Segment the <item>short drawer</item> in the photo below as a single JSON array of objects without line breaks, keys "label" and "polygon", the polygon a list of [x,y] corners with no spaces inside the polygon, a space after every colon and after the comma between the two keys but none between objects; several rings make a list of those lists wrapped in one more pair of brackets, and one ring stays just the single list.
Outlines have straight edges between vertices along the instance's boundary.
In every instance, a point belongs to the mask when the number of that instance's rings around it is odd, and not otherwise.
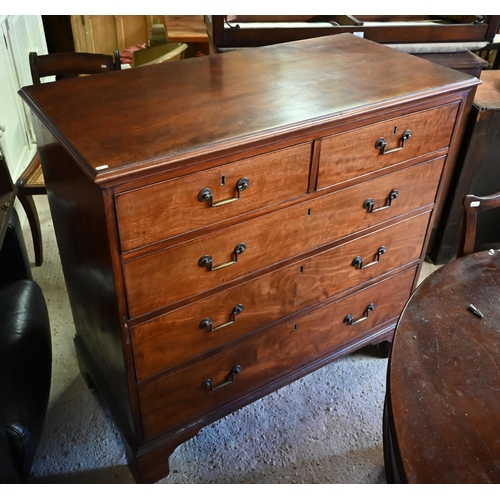
[{"label": "short drawer", "polygon": [[424,111],[405,115],[373,125],[363,127],[322,139],[318,178],[318,190],[354,179],[397,163],[415,158],[448,147],[453,129],[458,109],[458,102]]},{"label": "short drawer", "polygon": [[306,364],[356,340],[360,340],[367,331],[398,317],[409,297],[415,274],[415,267],[407,271],[296,320],[279,326],[263,335],[252,336],[235,347],[219,353],[192,366],[139,388],[139,398],[144,432],[146,439],[165,430],[173,430],[189,420],[201,417],[277,378],[282,374]]},{"label": "short drawer", "polygon": [[115,197],[121,247],[125,252],[212,224],[267,206],[279,203],[306,193],[308,188],[311,153],[312,149],[311,142],[234,162],[169,181],[159,183],[120,194]]},{"label": "short drawer", "polygon": [[282,269],[273,272],[184,307],[132,328],[131,335],[137,378],[141,380],[179,364],[246,334],[343,291],[378,277],[420,258],[425,234],[430,216],[429,212],[390,226]]},{"label": "short drawer", "polygon": [[123,267],[126,292],[130,317],[134,318],[156,310],[207,290],[230,283],[236,279],[333,242],[341,238],[387,221],[392,218],[433,203],[444,162],[442,158],[399,171],[323,196],[296,205],[219,231],[184,244],[173,247],[124,262]]}]

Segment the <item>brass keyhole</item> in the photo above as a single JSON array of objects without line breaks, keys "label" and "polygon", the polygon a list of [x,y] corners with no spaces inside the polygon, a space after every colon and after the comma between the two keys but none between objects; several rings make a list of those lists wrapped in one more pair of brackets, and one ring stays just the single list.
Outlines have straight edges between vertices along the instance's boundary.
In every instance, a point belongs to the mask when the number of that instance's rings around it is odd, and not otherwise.
[{"label": "brass keyhole", "polygon": [[398,127],[396,126],[394,126],[393,133],[393,135],[396,135],[397,133]]},{"label": "brass keyhole", "polygon": [[224,174],[222,177],[221,175],[220,184],[221,186],[225,186],[226,182],[226,177]]}]

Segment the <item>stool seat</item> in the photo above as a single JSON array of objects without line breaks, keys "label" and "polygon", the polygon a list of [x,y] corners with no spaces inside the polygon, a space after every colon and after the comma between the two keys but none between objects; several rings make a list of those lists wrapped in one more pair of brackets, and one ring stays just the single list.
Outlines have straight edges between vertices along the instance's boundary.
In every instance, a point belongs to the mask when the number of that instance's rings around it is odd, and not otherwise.
[{"label": "stool seat", "polygon": [[37,186],[40,190],[45,189],[45,183],[42,168],[41,170],[41,165],[38,164],[36,169],[28,173],[29,174],[24,181],[24,186],[34,190]]}]

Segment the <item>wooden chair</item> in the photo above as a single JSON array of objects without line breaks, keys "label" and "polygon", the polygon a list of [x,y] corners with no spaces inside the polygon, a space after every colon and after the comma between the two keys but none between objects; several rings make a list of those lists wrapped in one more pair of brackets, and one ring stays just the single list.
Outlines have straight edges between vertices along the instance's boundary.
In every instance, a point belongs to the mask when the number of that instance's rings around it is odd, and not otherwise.
[{"label": "wooden chair", "polygon": [[[86,75],[91,75],[121,69],[119,51],[115,51],[114,55],[83,53],[57,53],[45,55],[39,55],[35,52],[29,53],[29,60],[32,79],[34,85],[39,85],[43,77],[55,76],[57,80],[71,78]],[[18,191],[17,195],[26,213],[29,222],[33,240],[35,255],[35,265],[40,266],[43,261],[43,251],[39,218],[33,198],[34,195],[47,194],[39,156],[37,152],[34,158],[16,182]]]},{"label": "wooden chair", "polygon": [[478,55],[487,61],[491,66],[491,70],[496,70],[500,69],[500,32],[495,35],[495,36],[492,42],[487,45],[478,51]]},{"label": "wooden chair", "polygon": [[86,53],[79,52],[73,53],[56,53],[38,56],[36,52],[29,53],[29,61],[33,84],[36,85],[41,83],[41,78],[51,76],[55,76],[57,80],[71,78],[83,75],[97,74],[120,69],[120,58],[119,51],[115,51],[114,55]]},{"label": "wooden chair", "polygon": [[463,200],[463,216],[461,240],[458,251],[458,257],[468,255],[476,251],[485,250],[489,248],[500,248],[500,243],[489,243],[480,247],[482,248],[476,248],[476,238],[478,213],[484,211],[496,208],[500,208],[500,192],[492,195],[481,197],[469,194]]}]

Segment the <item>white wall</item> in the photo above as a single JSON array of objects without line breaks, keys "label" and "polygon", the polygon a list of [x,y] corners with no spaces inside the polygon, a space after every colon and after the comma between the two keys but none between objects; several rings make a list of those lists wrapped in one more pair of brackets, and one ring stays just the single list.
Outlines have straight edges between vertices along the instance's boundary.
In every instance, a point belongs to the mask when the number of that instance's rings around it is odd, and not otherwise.
[{"label": "white wall", "polygon": [[14,183],[36,153],[35,139],[32,127],[30,112],[17,93],[20,88],[32,84],[29,66],[29,52],[35,51],[41,54],[47,54],[47,48],[41,15],[0,15],[0,148],[7,161]]}]

